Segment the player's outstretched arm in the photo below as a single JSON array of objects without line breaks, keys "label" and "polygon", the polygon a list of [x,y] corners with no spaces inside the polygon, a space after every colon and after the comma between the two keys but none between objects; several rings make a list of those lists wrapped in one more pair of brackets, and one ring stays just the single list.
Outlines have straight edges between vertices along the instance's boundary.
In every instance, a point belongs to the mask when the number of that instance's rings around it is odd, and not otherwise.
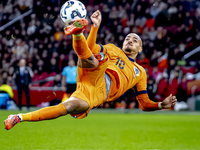
[{"label": "player's outstretched arm", "polygon": [[161,106],[163,109],[168,109],[175,106],[175,105],[177,101],[176,96],[172,96],[172,94],[169,95],[169,96],[162,101]]},{"label": "player's outstretched arm", "polygon": [[171,95],[164,99],[163,102],[155,102],[149,99],[149,97],[146,89],[147,87],[147,79],[146,72],[144,70],[141,72],[142,76],[142,80],[140,80],[133,89],[134,89],[136,93],[136,97],[139,103],[142,110],[145,111],[152,111],[162,109],[167,109],[171,108],[175,105],[177,101],[176,96],[173,96]]},{"label": "player's outstretched arm", "polygon": [[100,45],[96,44],[96,40],[98,29],[101,23],[102,17],[101,19],[101,14],[99,10],[95,11],[91,16],[92,17],[90,17],[93,23],[92,27],[87,39],[88,46],[92,52],[92,53],[96,55],[97,53],[98,55],[101,49]]},{"label": "player's outstretched arm", "polygon": [[99,27],[101,23],[102,17],[101,16],[101,12],[98,10],[94,12],[91,16],[92,17],[90,17],[93,23],[94,28],[95,27]]},{"label": "player's outstretched arm", "polygon": [[175,105],[177,101],[176,96],[172,96],[172,94],[166,98],[161,102],[154,102],[151,100],[149,98],[147,93],[143,94],[141,94],[137,95],[137,99],[139,103],[142,110],[145,111],[152,111],[162,109],[169,109],[175,106]]}]

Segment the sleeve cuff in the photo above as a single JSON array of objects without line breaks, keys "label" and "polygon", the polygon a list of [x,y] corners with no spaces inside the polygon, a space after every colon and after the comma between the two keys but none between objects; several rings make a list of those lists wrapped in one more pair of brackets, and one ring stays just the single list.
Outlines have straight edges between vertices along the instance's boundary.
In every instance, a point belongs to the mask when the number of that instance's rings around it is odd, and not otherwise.
[{"label": "sleeve cuff", "polygon": [[98,27],[94,27],[94,24],[92,24],[92,29],[98,31],[99,27],[98,25]]},{"label": "sleeve cuff", "polygon": [[159,102],[158,104],[158,108],[161,109],[162,109],[161,103],[163,102]]}]

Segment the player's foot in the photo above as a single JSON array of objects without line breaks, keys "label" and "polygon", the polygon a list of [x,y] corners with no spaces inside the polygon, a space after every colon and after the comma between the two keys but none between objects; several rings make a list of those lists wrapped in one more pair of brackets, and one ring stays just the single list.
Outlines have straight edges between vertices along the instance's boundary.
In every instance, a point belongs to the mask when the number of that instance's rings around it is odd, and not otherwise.
[{"label": "player's foot", "polygon": [[4,121],[6,131],[7,130],[9,130],[13,127],[18,123],[20,122],[20,118],[16,115],[9,115],[7,119]]},{"label": "player's foot", "polygon": [[78,34],[82,33],[85,29],[85,28],[88,24],[88,20],[83,18],[79,19],[78,19],[70,25],[65,28],[64,29],[65,34],[68,35],[74,34]]}]

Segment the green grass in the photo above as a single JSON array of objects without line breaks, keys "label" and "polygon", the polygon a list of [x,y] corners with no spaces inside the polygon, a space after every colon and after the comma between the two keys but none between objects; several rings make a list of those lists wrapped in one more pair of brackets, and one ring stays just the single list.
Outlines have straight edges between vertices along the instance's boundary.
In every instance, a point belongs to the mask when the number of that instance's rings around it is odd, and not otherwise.
[{"label": "green grass", "polygon": [[34,149],[67,149],[72,150],[79,149],[83,150],[96,149],[118,149],[122,150],[133,149],[163,149],[167,150],[172,149],[176,150],[179,149],[200,149],[200,114],[198,113],[193,114],[181,113],[156,112],[152,113],[119,113],[119,111],[112,111],[109,113],[104,113],[94,110],[84,119],[80,120],[74,119],[69,115],[53,120],[37,122],[25,122],[18,124],[12,129],[8,131],[4,129],[3,121],[9,114],[20,113],[17,111],[0,111],[0,119],[2,122],[0,125],[0,149],[23,149],[27,150]]}]

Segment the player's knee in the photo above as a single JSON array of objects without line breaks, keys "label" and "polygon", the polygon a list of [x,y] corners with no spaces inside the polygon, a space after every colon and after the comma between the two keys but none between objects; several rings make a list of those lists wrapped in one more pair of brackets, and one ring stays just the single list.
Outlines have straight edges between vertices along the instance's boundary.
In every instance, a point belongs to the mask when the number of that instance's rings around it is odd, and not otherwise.
[{"label": "player's knee", "polygon": [[99,61],[92,55],[92,56],[86,59],[80,60],[82,59],[78,59],[78,66],[82,68],[94,68],[98,66],[99,65]]},{"label": "player's knee", "polygon": [[65,103],[64,104],[66,109],[68,113],[72,113],[74,111],[79,107],[79,103],[76,101],[70,101]]},{"label": "player's knee", "polygon": [[74,114],[75,113],[81,113],[86,111],[89,107],[88,103],[82,100],[76,99],[75,100],[71,100],[63,102],[64,105],[68,113]]}]

